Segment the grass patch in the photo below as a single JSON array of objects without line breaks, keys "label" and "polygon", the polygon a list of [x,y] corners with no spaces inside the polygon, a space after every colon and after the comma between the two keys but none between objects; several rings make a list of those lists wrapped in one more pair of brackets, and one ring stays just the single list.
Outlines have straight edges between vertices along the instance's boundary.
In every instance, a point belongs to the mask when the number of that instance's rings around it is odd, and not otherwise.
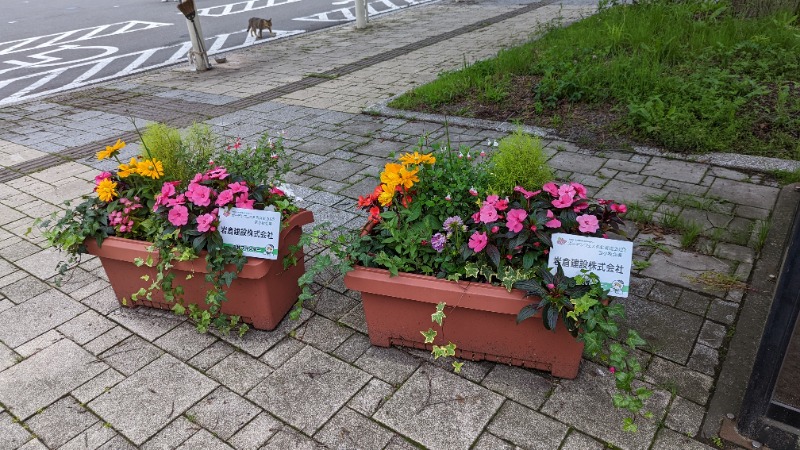
[{"label": "grass patch", "polygon": [[781,186],[786,186],[786,185],[800,182],[800,169],[793,171],[789,171],[777,170],[772,172],[772,174]]},{"label": "grass patch", "polygon": [[[476,63],[459,71],[446,73],[434,82],[417,88],[394,101],[390,106],[407,109],[442,110],[447,104],[463,110],[465,102],[475,110],[487,104],[502,106],[513,102],[524,122],[535,124],[574,120],[562,114],[564,104],[594,106],[597,111],[615,110],[621,117],[614,124],[617,132],[624,131],[633,139],[648,141],[673,150],[698,152],[723,151],[800,159],[800,29],[796,18],[780,12],[760,19],[741,18],[732,14],[729,2],[652,0],[632,5],[617,5],[565,28],[550,29],[540,40],[500,52],[496,58]],[[516,87],[525,83],[528,97],[521,100]]]}]

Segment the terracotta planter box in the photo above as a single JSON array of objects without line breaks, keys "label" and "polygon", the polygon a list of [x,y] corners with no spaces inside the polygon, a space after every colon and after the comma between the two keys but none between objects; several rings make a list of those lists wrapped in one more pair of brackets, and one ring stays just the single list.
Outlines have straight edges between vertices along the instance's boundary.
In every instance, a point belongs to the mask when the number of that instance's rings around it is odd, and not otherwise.
[{"label": "terracotta planter box", "polygon": [[[422,275],[402,273],[392,278],[387,270],[358,267],[345,275],[345,285],[350,289],[361,292],[371,344],[383,347],[395,345],[428,349],[420,332],[432,328],[439,332],[435,344],[444,346],[450,341],[456,344],[459,357],[471,360],[487,360],[548,371],[560,378],[576,378],[582,357],[583,344],[571,335],[561,322],[554,333],[543,326],[540,314],[517,325],[516,316],[522,307],[533,302],[531,298],[525,298],[522,291],[514,290],[510,293],[504,288],[482,283],[453,282]],[[444,326],[440,327],[430,320],[438,302],[446,302]]]},{"label": "terracotta planter box", "polygon": [[[241,316],[242,320],[257,329],[270,330],[275,328],[297,300],[299,294],[298,279],[305,271],[303,250],[296,253],[298,264],[283,270],[283,259],[289,252],[290,246],[297,244],[302,233],[302,225],[313,222],[313,214],[309,211],[302,211],[289,218],[287,227],[282,230],[279,240],[279,254],[277,260],[250,258],[227,291],[228,300],[221,305],[221,310],[224,314]],[[161,291],[153,291],[151,301],[141,299],[135,302],[130,301],[131,294],[149,286],[153,281],[143,281],[140,277],[146,274],[153,280],[156,274],[155,268],[143,266],[138,267],[133,263],[136,258],[147,259],[150,243],[114,237],[108,237],[99,248],[94,238],[86,241],[88,252],[99,257],[120,304],[127,307],[147,306],[162,309],[172,309],[174,303],[165,302]],[[178,262],[172,270],[176,275],[174,283],[184,287],[185,293],[183,299],[184,305],[194,304],[206,310],[205,296],[212,284],[205,282],[206,266],[205,258],[201,257],[192,261]],[[193,273],[193,278],[186,280],[185,275]]]}]

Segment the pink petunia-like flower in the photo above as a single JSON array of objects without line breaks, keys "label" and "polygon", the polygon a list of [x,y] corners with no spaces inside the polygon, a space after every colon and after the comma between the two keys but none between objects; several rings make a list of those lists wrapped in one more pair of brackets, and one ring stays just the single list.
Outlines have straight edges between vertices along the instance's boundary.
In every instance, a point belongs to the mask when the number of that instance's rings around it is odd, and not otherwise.
[{"label": "pink petunia-like flower", "polygon": [[198,231],[203,232],[214,231],[216,227],[213,227],[213,223],[216,219],[215,215],[206,213],[208,214],[203,214],[197,217],[198,228],[197,226]]},{"label": "pink petunia-like flower", "polygon": [[578,197],[583,199],[587,198],[587,191],[585,187],[581,184],[576,182],[571,182],[570,184],[574,189]]},{"label": "pink petunia-like flower", "polygon": [[613,211],[620,214],[625,214],[627,211],[627,206],[624,204],[612,204],[610,208]]},{"label": "pink petunia-like flower", "polygon": [[486,223],[490,223],[496,221],[498,217],[497,211],[494,206],[490,205],[485,205],[479,210],[480,216],[480,222]]},{"label": "pink petunia-like flower", "polygon": [[270,193],[273,194],[281,196],[285,196],[286,195],[285,192],[280,189],[276,187],[272,187],[270,190]]},{"label": "pink petunia-like flower", "polygon": [[571,198],[575,197],[577,193],[576,188],[569,184],[564,184],[559,187],[558,191],[559,197],[562,197],[567,196]]},{"label": "pink petunia-like flower", "polygon": [[173,199],[166,199],[165,204],[169,207],[174,207],[178,205],[184,205],[186,201],[186,198],[184,194],[179,194]]},{"label": "pink petunia-like flower", "polygon": [[111,177],[113,175],[109,172],[105,171],[98,174],[95,178],[95,184],[98,185],[104,180]]},{"label": "pink petunia-like flower", "polygon": [[542,186],[542,190],[549,193],[550,194],[554,197],[558,197],[559,195],[558,191],[558,187],[555,183],[551,182],[548,182]]},{"label": "pink petunia-like flower", "polygon": [[210,179],[219,179],[221,180],[227,178],[228,176],[229,175],[224,167],[219,167],[214,169],[213,169],[206,172],[206,176]]},{"label": "pink petunia-like flower", "polygon": [[247,193],[249,192],[249,190],[246,184],[246,183],[239,182],[229,183],[228,187],[234,194]]},{"label": "pink petunia-like flower", "polygon": [[500,211],[504,211],[509,208],[508,207],[509,203],[508,198],[498,200],[496,204],[494,205],[497,210]]},{"label": "pink petunia-like flower", "polygon": [[171,224],[175,226],[182,226],[188,224],[188,210],[185,206],[177,205],[170,210],[168,214],[168,219]]},{"label": "pink petunia-like flower", "polygon": [[485,232],[484,233],[480,233],[476,231],[471,235],[468,243],[468,247],[477,253],[483,250],[486,246],[488,242],[488,238]]},{"label": "pink petunia-like flower", "polygon": [[588,214],[584,214],[577,217],[577,221],[579,224],[579,231],[585,233],[594,233],[599,229],[599,225],[597,217],[593,215]]},{"label": "pink petunia-like flower", "polygon": [[215,203],[218,206],[224,206],[230,203],[234,200],[234,192],[230,189],[226,189],[219,194]]},{"label": "pink petunia-like flower", "polygon": [[[514,189],[515,192],[519,192],[523,194],[523,196],[527,199],[529,199],[541,193],[541,190],[533,191],[529,191],[525,189],[521,186],[516,186]],[[553,183],[549,183],[547,184],[551,184]],[[553,186],[555,186],[554,183]]]},{"label": "pink petunia-like flower", "polygon": [[582,201],[583,202],[573,204],[573,211],[577,213],[584,210],[588,208],[589,206],[588,202]]},{"label": "pink petunia-like flower", "polygon": [[552,205],[558,208],[567,208],[571,206],[574,200],[574,197],[567,194],[565,194],[552,201]]},{"label": "pink petunia-like flower", "polygon": [[211,202],[212,189],[206,186],[200,184],[194,183],[190,183],[187,190],[186,194],[186,198],[193,203],[199,206],[209,206]]},{"label": "pink petunia-like flower", "polygon": [[500,229],[499,226],[494,226],[491,228],[491,232],[496,234],[497,233],[498,233]]},{"label": "pink petunia-like flower", "polygon": [[497,195],[489,195],[483,203],[484,206],[488,205],[495,206],[496,204],[499,200],[499,196]]},{"label": "pink petunia-like flower", "polygon": [[527,217],[528,215],[526,211],[522,209],[513,209],[508,212],[507,217],[507,221],[506,225],[510,231],[519,233],[523,228],[523,222]]},{"label": "pink petunia-like flower", "polygon": [[247,195],[243,194],[236,197],[236,207],[238,208],[249,209],[253,209],[254,201],[253,199],[248,200]]},{"label": "pink petunia-like flower", "polygon": [[551,210],[547,210],[547,219],[552,219],[545,223],[545,226],[549,228],[558,228],[562,225],[561,224],[560,220],[557,219]]},{"label": "pink petunia-like flower", "polygon": [[473,196],[477,196],[478,195],[478,191],[473,187],[472,186],[469,190],[469,194]]}]

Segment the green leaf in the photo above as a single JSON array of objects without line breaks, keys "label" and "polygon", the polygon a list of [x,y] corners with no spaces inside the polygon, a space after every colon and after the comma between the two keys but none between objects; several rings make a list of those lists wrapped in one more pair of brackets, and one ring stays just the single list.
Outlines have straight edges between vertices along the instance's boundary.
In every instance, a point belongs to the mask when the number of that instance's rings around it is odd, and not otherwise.
[{"label": "green leaf", "polygon": [[446,319],[446,316],[442,310],[437,309],[437,311],[431,315],[431,320],[436,323],[440,326],[442,326],[442,322],[445,317]]},{"label": "green leaf", "polygon": [[452,364],[455,373],[460,373],[461,371],[462,365],[463,367],[464,362],[459,362],[453,361]]},{"label": "green leaf", "polygon": [[519,323],[529,318],[534,316],[539,310],[542,305],[541,303],[537,304],[527,305],[520,310],[517,316],[516,322]]},{"label": "green leaf", "polygon": [[557,308],[551,305],[547,312],[546,320],[548,324],[547,328],[550,330],[555,330],[559,316],[559,312]]},{"label": "green leaf", "polygon": [[436,336],[439,333],[431,328],[428,328],[430,329],[426,332],[421,331],[420,333],[425,337],[424,343],[433,343]]},{"label": "green leaf", "polygon": [[185,307],[182,305],[178,303],[175,303],[172,308],[173,311],[178,315],[184,315],[185,313]]},{"label": "green leaf", "polygon": [[140,277],[140,279],[141,279],[145,281],[149,281],[150,280],[150,276],[146,274],[145,274]]},{"label": "green leaf", "polygon": [[623,430],[627,432],[635,433],[638,431],[638,427],[634,422],[633,424],[633,419],[629,418],[625,418],[623,421]]},{"label": "green leaf", "polygon": [[492,263],[498,269],[500,265],[500,254],[498,249],[495,245],[491,245],[486,246],[485,250],[487,255]]},{"label": "green leaf", "polygon": [[541,297],[546,296],[547,292],[537,279],[532,279],[531,280],[517,281],[513,286],[518,289],[524,290],[529,295],[536,295]]},{"label": "green leaf", "polygon": [[534,252],[529,252],[524,253],[523,260],[523,269],[528,270],[535,264],[537,258]]}]

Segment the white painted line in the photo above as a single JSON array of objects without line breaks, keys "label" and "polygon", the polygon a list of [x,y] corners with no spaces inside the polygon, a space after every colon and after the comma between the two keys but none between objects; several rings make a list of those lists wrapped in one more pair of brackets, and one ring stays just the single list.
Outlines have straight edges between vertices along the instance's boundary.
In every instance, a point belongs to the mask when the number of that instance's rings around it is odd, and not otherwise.
[{"label": "white painted line", "polygon": [[89,79],[96,74],[114,60],[113,58],[108,58],[97,62],[92,68],[85,72],[70,83],[70,85],[76,86]]},{"label": "white painted line", "polygon": [[234,33],[229,33],[223,34],[217,36],[212,45],[208,48],[207,53],[212,54],[219,52],[229,36]]},{"label": "white painted line", "polygon": [[37,81],[25,88],[19,91],[5,99],[0,100],[0,104],[13,102],[25,98],[25,95],[34,90],[42,86],[55,78],[68,69],[66,68],[60,68],[52,71],[46,76]]},{"label": "white painted line", "polygon": [[[312,14],[313,15],[291,19],[299,21],[330,22],[342,22],[355,20],[355,16],[353,12],[354,7],[351,6],[320,13]],[[411,6],[431,2],[436,0],[401,0],[405,5],[398,5],[389,0],[377,0],[367,4],[368,12],[368,16],[374,16],[394,11]],[[339,1],[332,3],[336,5],[351,3],[352,0],[347,1]],[[384,5],[386,8],[376,8],[377,5]],[[340,14],[342,18],[338,18]]]},{"label": "white painted line", "polygon": [[189,51],[192,47],[192,42],[184,42],[180,47],[169,59],[164,62],[171,64],[177,62],[185,56]]},{"label": "white painted line", "polygon": [[240,2],[214,6],[206,8],[202,8],[197,11],[197,15],[201,16],[220,17],[233,14],[237,14],[252,11],[298,2],[302,0],[248,0]]},{"label": "white painted line", "polygon": [[149,49],[144,52],[140,55],[132,62],[118,73],[119,75],[123,76],[133,72],[137,68],[140,66],[148,59],[160,49]]}]

